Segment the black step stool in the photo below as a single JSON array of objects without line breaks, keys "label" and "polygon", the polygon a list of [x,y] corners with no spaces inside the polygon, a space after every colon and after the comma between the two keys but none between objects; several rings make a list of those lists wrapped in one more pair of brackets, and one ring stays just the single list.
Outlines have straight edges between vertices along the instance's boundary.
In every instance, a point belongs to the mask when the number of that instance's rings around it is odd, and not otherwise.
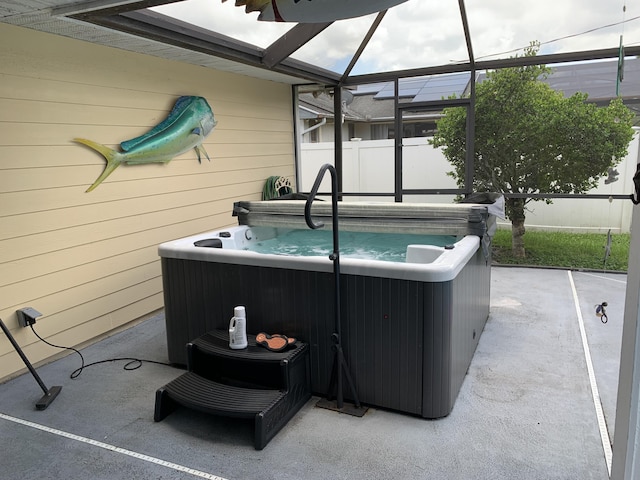
[{"label": "black step stool", "polygon": [[211,331],[187,344],[187,372],[156,391],[154,421],[161,421],[177,407],[181,406],[211,414],[239,418],[254,418],[254,447],[260,451],[311,397],[309,369],[309,349],[307,344],[297,341],[283,352],[273,352],[256,344],[254,335],[248,335],[248,348],[234,351],[228,347],[228,331]]}]

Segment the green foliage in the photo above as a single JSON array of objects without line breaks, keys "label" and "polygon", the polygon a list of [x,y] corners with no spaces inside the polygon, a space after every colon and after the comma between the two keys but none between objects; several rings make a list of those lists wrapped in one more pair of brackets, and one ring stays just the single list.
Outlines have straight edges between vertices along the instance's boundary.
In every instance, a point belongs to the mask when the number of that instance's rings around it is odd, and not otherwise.
[{"label": "green foliage", "polygon": [[[553,194],[583,193],[597,186],[599,179],[622,160],[633,137],[633,113],[618,99],[613,99],[606,108],[587,102],[587,94],[577,93],[567,99],[542,81],[550,71],[544,64],[502,69],[487,73],[487,80],[477,85],[475,104],[475,134],[473,191],[530,194],[548,193]],[[464,187],[466,156],[466,108],[445,108],[444,115],[437,123],[438,131],[429,143],[435,147],[442,147],[444,155],[454,168],[449,174],[456,179],[459,187]],[[523,240],[526,204],[535,199],[527,198],[516,199],[507,197],[505,211],[513,226],[514,253],[524,256]],[[525,57],[535,56],[539,47],[534,43],[525,51]]]},{"label": "green foliage", "polygon": [[513,256],[511,250],[511,234],[509,230],[499,229],[492,240],[493,260],[494,264],[511,265],[527,265],[573,269],[605,270],[618,271],[627,271],[630,240],[630,234],[612,234],[611,251],[605,266],[604,257],[607,238],[606,234],[528,231],[526,235],[527,241],[527,258],[523,259]]},{"label": "green foliage", "polygon": [[[476,119],[473,191],[490,191],[508,193],[583,193],[597,186],[599,178],[624,158],[633,135],[632,125],[633,113],[618,99],[612,100],[609,106],[600,108],[587,101],[587,94],[577,93],[567,98],[541,81],[549,72],[548,67],[535,65],[498,70],[487,73],[487,80],[477,85],[475,113]],[[464,186],[465,156],[466,109],[458,108],[445,109],[445,115],[438,123],[438,130],[430,143],[435,147],[443,147],[444,154],[455,169],[450,174],[456,178],[459,186]],[[535,56],[537,48],[532,45],[524,56]]]}]

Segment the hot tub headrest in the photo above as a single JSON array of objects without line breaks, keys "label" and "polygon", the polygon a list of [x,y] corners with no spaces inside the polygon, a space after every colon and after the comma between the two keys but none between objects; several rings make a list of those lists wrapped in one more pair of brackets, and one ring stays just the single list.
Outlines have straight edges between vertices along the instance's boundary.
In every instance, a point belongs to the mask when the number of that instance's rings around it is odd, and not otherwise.
[{"label": "hot tub headrest", "polygon": [[223,244],[221,239],[219,238],[209,238],[200,240],[194,242],[194,246],[200,247],[217,248],[223,248]]}]

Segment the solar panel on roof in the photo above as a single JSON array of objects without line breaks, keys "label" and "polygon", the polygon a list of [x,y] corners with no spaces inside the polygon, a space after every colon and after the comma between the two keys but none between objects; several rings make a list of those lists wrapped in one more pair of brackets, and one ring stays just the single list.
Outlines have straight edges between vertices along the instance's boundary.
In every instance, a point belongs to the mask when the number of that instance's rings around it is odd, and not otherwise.
[{"label": "solar panel on roof", "polygon": [[370,84],[358,85],[356,90],[352,91],[355,95],[369,94],[378,92],[387,85],[393,85],[392,83],[387,82],[383,83],[374,83]]},{"label": "solar panel on roof", "polygon": [[[401,89],[399,93],[399,97],[412,97],[416,95],[420,90],[420,88],[413,88],[409,89]],[[390,98],[394,98],[394,93],[393,88],[389,90],[384,90],[378,93],[374,98],[379,99]]]},{"label": "solar panel on roof", "polygon": [[454,94],[458,97],[462,95],[470,79],[470,73],[463,73],[459,74],[443,75],[435,77],[431,77],[431,81],[426,84],[415,96],[411,102],[435,101],[447,98]]},{"label": "solar panel on roof", "polygon": [[[429,77],[419,77],[421,78],[402,79],[398,82],[399,94],[398,92],[399,97],[414,97],[424,86],[429,81]],[[394,95],[394,85],[390,82],[383,87],[375,96],[374,98],[380,99],[387,98],[392,98]]]},{"label": "solar panel on roof", "polygon": [[[562,91],[569,96],[577,91],[588,92],[590,99],[613,97],[615,90],[615,75],[617,62],[611,61],[602,61],[577,64],[556,65],[552,67],[552,72],[545,81],[554,89]],[[467,87],[470,79],[470,73],[463,73],[449,74],[403,79],[399,80],[399,96],[403,98],[411,98],[413,102],[437,101],[443,98],[447,98],[454,94],[459,97],[463,94]],[[634,58],[628,58],[625,67],[625,79],[621,84],[621,91],[624,96],[640,95],[640,59]],[[390,99],[394,97],[394,82],[381,82],[372,84],[358,86],[354,94],[375,94],[375,99]],[[480,83],[486,79],[486,73],[480,71],[477,82]]]},{"label": "solar panel on roof", "polygon": [[[399,97],[414,97],[412,101],[421,101],[438,100],[444,97],[448,97],[453,94],[460,96],[464,91],[468,83],[470,76],[469,72],[468,73],[454,74],[406,79],[401,79],[398,83],[399,91],[398,93]],[[363,88],[358,87],[358,93],[372,93],[377,92],[374,97],[377,99],[386,99],[395,97],[394,86],[392,82],[388,82],[384,84],[370,85]]]}]

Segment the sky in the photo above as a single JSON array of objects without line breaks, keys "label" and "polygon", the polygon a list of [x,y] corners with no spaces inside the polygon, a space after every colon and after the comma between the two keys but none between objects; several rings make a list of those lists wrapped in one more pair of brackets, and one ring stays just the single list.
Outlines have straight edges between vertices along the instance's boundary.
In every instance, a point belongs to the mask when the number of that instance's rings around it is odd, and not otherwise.
[{"label": "sky", "polygon": [[[621,34],[625,46],[640,46],[640,0],[630,0],[465,0],[475,60],[506,58],[522,53],[524,48],[534,41],[541,42],[540,54],[556,53],[607,48],[618,48]],[[432,66],[469,61],[457,0],[409,0],[388,11],[352,73],[357,74]],[[258,22],[256,13],[245,14],[244,8],[234,6],[235,1],[207,0],[189,0],[156,8],[159,12],[264,48],[285,33],[293,24],[286,23]],[[340,73],[349,62],[376,16],[373,14],[359,18],[337,21],[293,55],[293,57]]]}]

